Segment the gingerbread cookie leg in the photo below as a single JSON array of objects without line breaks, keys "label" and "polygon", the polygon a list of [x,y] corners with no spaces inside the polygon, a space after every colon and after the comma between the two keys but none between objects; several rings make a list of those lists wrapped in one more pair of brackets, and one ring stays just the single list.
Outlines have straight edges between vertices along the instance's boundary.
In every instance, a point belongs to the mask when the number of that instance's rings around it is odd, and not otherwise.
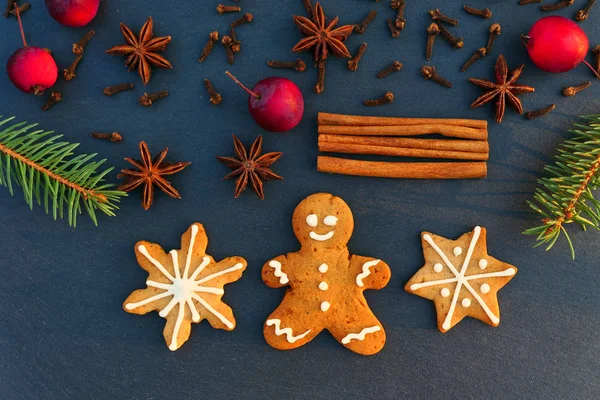
[{"label": "gingerbread cookie leg", "polygon": [[280,350],[290,350],[300,347],[309,342],[321,332],[323,328],[316,317],[308,314],[301,304],[299,305],[297,299],[285,297],[280,305],[267,319],[264,325],[263,331],[265,339],[270,346]]},{"label": "gingerbread cookie leg", "polygon": [[330,327],[329,330],[335,339],[351,351],[364,355],[371,355],[377,353],[384,347],[386,340],[386,334],[381,324],[374,315],[369,308],[361,306],[348,310],[344,319],[347,323],[343,326],[338,326]]}]

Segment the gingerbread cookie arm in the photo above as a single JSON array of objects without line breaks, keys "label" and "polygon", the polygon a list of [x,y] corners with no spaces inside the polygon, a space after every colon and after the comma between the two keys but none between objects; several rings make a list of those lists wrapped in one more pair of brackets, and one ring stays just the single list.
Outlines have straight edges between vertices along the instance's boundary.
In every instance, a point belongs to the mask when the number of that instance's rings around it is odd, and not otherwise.
[{"label": "gingerbread cookie arm", "polygon": [[264,264],[261,275],[263,280],[266,285],[272,288],[278,288],[283,287],[289,284],[289,274],[287,258],[284,254],[270,260]]},{"label": "gingerbread cookie arm", "polygon": [[368,289],[374,289],[378,290],[386,286],[391,277],[391,271],[388,265],[384,261],[368,257],[353,255],[350,262],[351,264],[350,269],[356,273],[355,280],[356,284],[359,288]]}]

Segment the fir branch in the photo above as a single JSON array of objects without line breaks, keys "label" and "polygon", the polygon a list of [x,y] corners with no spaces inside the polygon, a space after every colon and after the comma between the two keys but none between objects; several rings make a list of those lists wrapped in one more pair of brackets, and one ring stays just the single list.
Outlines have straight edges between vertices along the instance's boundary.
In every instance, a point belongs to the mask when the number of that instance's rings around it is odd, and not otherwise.
[{"label": "fir branch", "polygon": [[0,185],[8,188],[9,192],[13,195],[13,184],[21,187],[27,204],[32,208],[35,200],[38,205],[43,205],[47,214],[52,213],[54,219],[64,218],[65,209],[70,226],[76,226],[76,219],[83,207],[95,225],[97,225],[96,210],[113,217],[121,196],[127,196],[124,192],[113,190],[114,185],[104,183],[104,178],[113,168],[97,171],[106,160],[94,161],[96,154],[74,156],[73,151],[80,145],[66,142],[57,142],[63,135],[53,135],[53,131],[31,130],[38,125],[23,122],[8,126],[8,122],[15,118],[11,117],[0,121],[0,149]]},{"label": "fir branch", "polygon": [[546,250],[550,250],[558,240],[561,235],[565,237],[570,248],[571,256],[575,259],[575,253],[573,244],[565,226],[572,223],[578,223],[584,231],[589,227],[600,231],[600,200],[595,199],[593,191],[600,186],[600,115],[583,117],[588,120],[587,124],[576,124],[574,129],[569,131],[575,135],[559,146],[554,165],[546,165],[545,170],[545,176],[537,181],[540,187],[536,188],[533,201],[527,201],[530,207],[542,216],[541,225],[527,230],[523,234],[537,236],[537,246],[546,245]]}]

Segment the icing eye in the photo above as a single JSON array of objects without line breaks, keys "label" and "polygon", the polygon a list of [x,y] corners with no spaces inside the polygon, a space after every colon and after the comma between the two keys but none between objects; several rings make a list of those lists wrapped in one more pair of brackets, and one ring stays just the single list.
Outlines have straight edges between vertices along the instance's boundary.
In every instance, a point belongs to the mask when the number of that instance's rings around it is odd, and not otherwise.
[{"label": "icing eye", "polygon": [[311,214],[306,217],[306,223],[311,227],[316,227],[318,224],[318,218],[316,214]]},{"label": "icing eye", "polygon": [[326,216],[323,221],[325,225],[330,226],[334,226],[337,224],[338,218],[334,216]]}]

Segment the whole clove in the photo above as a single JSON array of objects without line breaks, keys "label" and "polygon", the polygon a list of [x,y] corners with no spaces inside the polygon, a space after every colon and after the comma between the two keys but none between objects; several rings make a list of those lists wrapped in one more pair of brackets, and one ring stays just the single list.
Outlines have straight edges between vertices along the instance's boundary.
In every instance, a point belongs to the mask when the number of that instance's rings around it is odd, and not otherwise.
[{"label": "whole clove", "polygon": [[324,90],[325,86],[325,60],[320,60],[317,65],[318,71],[318,76],[317,83],[315,86],[314,90],[317,94],[321,94]]},{"label": "whole clove", "polygon": [[83,58],[83,54],[80,54],[76,55],[74,60],[68,68],[64,69],[63,74],[64,72],[64,77],[66,81],[70,81],[76,77],[75,71],[79,63],[82,59]]},{"label": "whole clove", "polygon": [[464,4],[463,10],[464,8],[464,11],[472,15],[481,17],[485,19],[487,19],[492,17],[492,13],[490,9],[488,8],[483,9],[479,9],[465,5]]},{"label": "whole clove", "polygon": [[501,35],[501,28],[500,24],[496,23],[495,23],[490,26],[489,31],[489,35],[488,42],[486,48],[487,55],[488,54],[490,54],[492,49],[493,44],[497,36]]},{"label": "whole clove", "polygon": [[578,93],[590,87],[591,86],[591,82],[587,82],[580,84],[580,85],[567,87],[563,89],[562,94],[567,97],[571,97],[576,95]]},{"label": "whole clove", "polygon": [[394,22],[395,27],[400,31],[404,30],[405,24],[404,14],[405,10],[405,0],[400,0],[396,6],[396,9],[397,13],[396,18]]},{"label": "whole clove", "polygon": [[599,75],[600,73],[600,45],[596,45],[592,50],[592,52],[594,56],[594,68]]},{"label": "whole clove", "polygon": [[454,36],[447,28],[438,22],[437,24],[440,31],[441,36],[450,44],[451,44],[453,48],[458,49],[463,48],[464,44],[463,38],[459,38]]},{"label": "whole clove", "polygon": [[209,94],[209,100],[212,105],[217,105],[221,103],[222,101],[222,97],[220,93],[216,92],[216,91],[213,86],[211,81],[208,79],[204,79],[204,84],[206,89]]},{"label": "whole clove", "polygon": [[209,56],[213,49],[215,44],[219,41],[219,36],[218,31],[214,31],[209,34],[209,39],[202,52],[199,58],[199,62],[202,63]]},{"label": "whole clove", "polygon": [[452,88],[452,83],[438,74],[436,68],[433,66],[426,65],[426,66],[421,67],[421,73],[425,80],[431,80],[436,83],[440,85],[448,88]]},{"label": "whole clove", "polygon": [[363,34],[371,22],[375,19],[377,15],[377,10],[373,10],[369,12],[369,13],[361,23],[355,25],[355,27],[354,31],[358,34]]},{"label": "whole clove", "polygon": [[[17,7],[18,9],[19,14],[23,14],[24,13],[31,8],[31,4],[28,2],[26,2]],[[9,12],[10,15],[16,16],[17,13],[14,6],[13,6],[11,10]],[[16,1],[13,3],[16,4]]]},{"label": "whole clove", "polygon": [[230,46],[233,52],[236,53],[240,52],[241,48],[241,43],[242,42],[237,39],[237,35],[234,27],[232,25],[230,28],[230,33],[231,41]]},{"label": "whole clove", "polygon": [[430,24],[430,25],[427,29],[428,39],[427,37],[426,54],[426,60],[430,60],[432,56],[432,52],[434,44],[436,38],[440,33],[440,29],[437,23],[434,22]]},{"label": "whole clove", "polygon": [[377,78],[381,79],[387,77],[390,73],[394,72],[399,71],[403,68],[403,64],[402,63],[398,61],[394,61],[391,65],[388,66],[383,69],[377,74]]},{"label": "whole clove", "polygon": [[574,0],[562,0],[558,2],[553,4],[547,4],[540,6],[540,10],[545,11],[554,11],[562,9],[570,6],[574,4]]},{"label": "whole clove", "polygon": [[153,105],[153,103],[168,96],[169,95],[168,91],[158,91],[160,92],[150,93],[152,94],[145,93],[139,98],[139,102],[142,106],[147,107],[149,107]]},{"label": "whole clove", "polygon": [[528,119],[533,119],[546,115],[552,111],[556,108],[556,104],[552,104],[547,107],[538,110],[532,111],[530,111],[525,114],[525,118]]},{"label": "whole clove", "polygon": [[588,1],[584,7],[576,13],[575,18],[575,20],[580,22],[583,21],[587,20],[589,16],[589,12],[592,6],[595,4],[596,0],[588,0]]},{"label": "whole clove", "polygon": [[122,135],[117,132],[108,133],[94,132],[90,134],[90,136],[97,139],[106,140],[115,143],[121,142],[123,139]]},{"label": "whole clove", "polygon": [[132,83],[122,83],[116,85],[110,86],[105,88],[103,92],[105,96],[111,96],[120,92],[130,90],[134,88],[134,84]]},{"label": "whole clove", "polygon": [[235,28],[246,23],[248,23],[252,22],[253,18],[253,15],[250,13],[246,13],[240,18],[232,22],[230,26]]},{"label": "whole clove", "polygon": [[381,97],[377,99],[371,100],[367,100],[363,101],[363,104],[370,107],[393,103],[394,99],[394,95],[393,93],[388,91]]},{"label": "whole clove", "polygon": [[393,38],[398,38],[400,35],[400,30],[396,28],[395,23],[395,21],[390,20],[392,19],[387,19],[387,24],[391,34]]},{"label": "whole clove", "polygon": [[347,64],[350,71],[355,71],[358,69],[358,65],[367,47],[367,43],[363,43],[359,48],[355,56],[349,60],[348,60]]},{"label": "whole clove", "polygon": [[477,49],[471,57],[465,62],[461,68],[461,72],[466,72],[476,61],[486,56],[487,55],[487,51],[485,47],[484,47]]},{"label": "whole clove", "polygon": [[16,0],[7,0],[7,4],[6,8],[4,12],[4,17],[7,18],[11,15],[11,11],[12,11],[16,2]]},{"label": "whole clove", "polygon": [[222,15],[226,13],[235,12],[239,12],[241,11],[241,7],[237,6],[227,6],[222,4],[218,4],[216,8],[216,11],[220,14]]},{"label": "whole clove", "polygon": [[61,101],[62,100],[62,96],[60,92],[52,92],[50,96],[48,101],[42,106],[42,111],[46,111],[52,107],[55,104]]},{"label": "whole clove", "polygon": [[235,57],[234,52],[231,46],[232,40],[230,36],[224,36],[221,41],[221,43],[225,49],[226,51],[227,60],[228,64],[233,65],[235,60]]},{"label": "whole clove", "polygon": [[302,72],[305,71],[306,67],[306,63],[302,60],[292,61],[287,62],[274,60],[268,60],[267,63],[268,66],[274,68],[281,68],[285,69],[286,68],[293,69],[298,72]]},{"label": "whole clove", "polygon": [[430,10],[429,13],[431,17],[435,22],[442,23],[454,26],[458,26],[460,22],[456,19],[451,18],[441,13],[439,9],[434,9],[436,10]]},{"label": "whole clove", "polygon": [[88,44],[95,35],[95,31],[94,30],[90,30],[77,42],[73,44],[72,48],[72,52],[76,55],[82,55],[84,51],[85,46]]}]

